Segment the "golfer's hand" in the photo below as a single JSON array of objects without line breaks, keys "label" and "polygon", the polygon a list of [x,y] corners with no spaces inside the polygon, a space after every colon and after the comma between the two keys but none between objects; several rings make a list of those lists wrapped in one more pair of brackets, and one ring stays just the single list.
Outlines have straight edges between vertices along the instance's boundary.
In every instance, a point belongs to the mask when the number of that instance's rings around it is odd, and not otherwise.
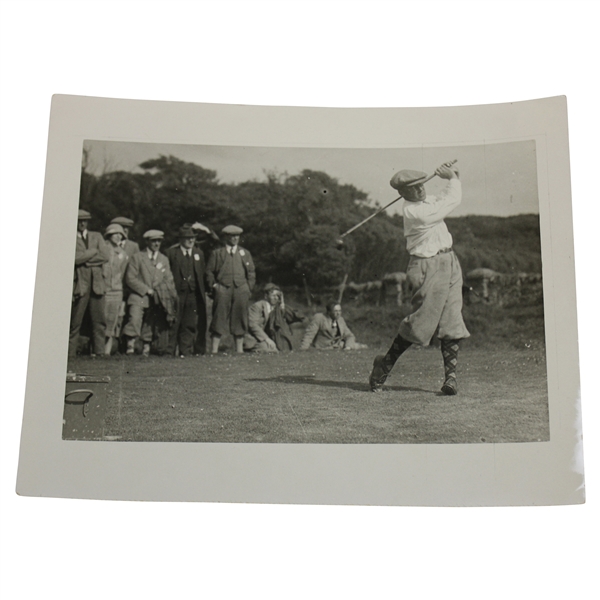
[{"label": "golfer's hand", "polygon": [[442,165],[436,169],[435,173],[438,177],[449,180],[451,179],[458,178],[458,170],[454,168]]},{"label": "golfer's hand", "polygon": [[277,351],[277,348],[275,342],[269,338],[268,337],[265,341],[266,345],[267,343],[267,348],[272,351]]},{"label": "golfer's hand", "polygon": [[150,287],[147,291],[147,295],[152,296],[154,295],[154,290],[151,288]]}]

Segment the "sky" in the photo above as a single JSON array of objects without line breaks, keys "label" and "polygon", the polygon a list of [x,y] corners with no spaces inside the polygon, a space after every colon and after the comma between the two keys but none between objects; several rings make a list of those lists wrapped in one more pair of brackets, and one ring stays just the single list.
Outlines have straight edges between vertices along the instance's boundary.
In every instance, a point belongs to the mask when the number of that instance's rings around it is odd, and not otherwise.
[{"label": "sky", "polygon": [[[216,171],[218,180],[223,183],[238,183],[249,180],[266,181],[265,172],[295,175],[305,169],[323,171],[343,184],[351,184],[368,195],[374,206],[376,202],[382,206],[397,198],[397,193],[389,184],[392,175],[402,169],[420,170],[430,174],[442,163],[456,159],[463,187],[463,201],[451,216],[472,215],[507,216],[526,213],[539,213],[535,141],[531,140],[473,145],[400,148],[285,148],[161,144],[86,140],[84,145],[90,150],[88,170],[96,174],[113,170],[140,171],[138,164],[161,155],[173,155],[180,159]],[[434,177],[426,186],[428,194],[434,194],[444,186],[444,181]],[[391,213],[400,211],[402,202],[398,202],[387,210]]]}]

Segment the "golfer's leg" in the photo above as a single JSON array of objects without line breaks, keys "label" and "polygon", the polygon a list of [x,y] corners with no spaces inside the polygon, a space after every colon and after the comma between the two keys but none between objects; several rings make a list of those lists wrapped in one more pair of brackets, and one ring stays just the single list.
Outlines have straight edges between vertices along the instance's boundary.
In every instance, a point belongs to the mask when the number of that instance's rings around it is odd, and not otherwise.
[{"label": "golfer's leg", "polygon": [[369,379],[369,384],[372,391],[376,392],[381,391],[382,387],[386,380],[390,372],[400,356],[413,344],[398,335],[394,340],[388,351],[385,355],[379,355],[375,357],[372,370]]},{"label": "golfer's leg", "polygon": [[452,271],[447,299],[440,317],[438,335],[439,339],[446,339],[453,340],[468,338],[470,335],[465,325],[462,314],[463,301],[462,294],[462,272],[457,258],[452,252]]},{"label": "golfer's leg", "polygon": [[441,391],[447,395],[455,395],[458,391],[456,379],[457,358],[459,349],[459,344],[460,340],[455,340],[443,339],[441,342],[441,349],[444,363],[445,379]]},{"label": "golfer's leg", "polygon": [[415,289],[412,300],[413,312],[401,322],[398,332],[401,337],[407,341],[425,346],[429,344],[439,324],[449,293],[451,273],[451,262],[449,253],[426,259],[418,259],[420,272],[415,274],[415,264],[412,258],[408,274]]}]

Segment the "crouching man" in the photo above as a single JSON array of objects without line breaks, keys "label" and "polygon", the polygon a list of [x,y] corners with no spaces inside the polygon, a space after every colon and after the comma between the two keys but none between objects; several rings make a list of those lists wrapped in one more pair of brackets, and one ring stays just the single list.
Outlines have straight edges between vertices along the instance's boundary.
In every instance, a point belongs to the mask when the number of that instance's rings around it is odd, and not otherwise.
[{"label": "crouching man", "polygon": [[277,285],[270,283],[264,287],[264,299],[252,304],[249,310],[249,332],[244,339],[244,349],[255,352],[284,352],[293,350],[293,336],[290,325],[295,322],[301,322],[304,318],[301,314],[285,305],[282,291]]}]

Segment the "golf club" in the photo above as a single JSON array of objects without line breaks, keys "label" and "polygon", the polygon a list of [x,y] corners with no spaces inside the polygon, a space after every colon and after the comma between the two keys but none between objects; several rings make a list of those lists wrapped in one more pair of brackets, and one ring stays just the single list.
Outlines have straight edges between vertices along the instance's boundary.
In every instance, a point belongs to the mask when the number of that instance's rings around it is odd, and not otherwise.
[{"label": "golf club", "polygon": [[[366,223],[376,216],[383,212],[393,204],[404,197],[401,195],[383,207],[377,210],[377,211],[349,229],[340,236],[336,242],[338,248],[342,247],[344,244],[343,238],[345,237]],[[457,158],[453,160],[445,163],[441,166],[449,168],[457,162]],[[419,183],[421,185],[423,185],[434,177],[435,177],[435,172]]]}]

